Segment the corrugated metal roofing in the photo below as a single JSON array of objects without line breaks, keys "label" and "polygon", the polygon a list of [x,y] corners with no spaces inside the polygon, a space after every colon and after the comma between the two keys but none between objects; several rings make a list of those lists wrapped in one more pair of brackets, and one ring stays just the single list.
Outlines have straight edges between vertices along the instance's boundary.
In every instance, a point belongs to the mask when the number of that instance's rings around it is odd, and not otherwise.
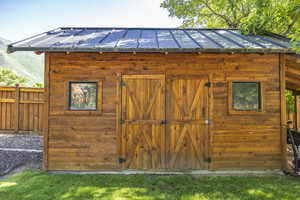
[{"label": "corrugated metal roofing", "polygon": [[286,53],[293,53],[288,39],[275,34],[257,35],[242,35],[240,31],[235,29],[201,29],[161,28],[70,28],[65,27],[49,31],[23,40],[12,44],[8,45],[8,52],[20,51],[63,52],[67,51],[70,52],[263,52]]}]

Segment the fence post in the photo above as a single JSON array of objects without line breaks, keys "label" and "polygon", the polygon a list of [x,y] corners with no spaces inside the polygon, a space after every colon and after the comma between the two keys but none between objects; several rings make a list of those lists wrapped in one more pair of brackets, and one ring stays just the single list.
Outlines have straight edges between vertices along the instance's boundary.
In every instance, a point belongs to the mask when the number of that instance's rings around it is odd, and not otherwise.
[{"label": "fence post", "polygon": [[15,124],[14,131],[16,134],[19,130],[19,113],[20,97],[20,89],[19,84],[16,84],[15,91]]}]

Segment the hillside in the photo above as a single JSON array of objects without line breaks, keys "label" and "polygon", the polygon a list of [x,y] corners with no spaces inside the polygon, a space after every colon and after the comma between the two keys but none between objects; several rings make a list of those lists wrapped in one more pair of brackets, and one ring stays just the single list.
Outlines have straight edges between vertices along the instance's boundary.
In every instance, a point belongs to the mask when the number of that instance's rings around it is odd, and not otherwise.
[{"label": "hillside", "polygon": [[42,55],[37,55],[32,52],[16,52],[9,54],[6,53],[6,45],[10,43],[10,41],[0,37],[0,68],[8,68],[15,72],[16,74],[29,78],[30,80],[29,86],[37,82],[43,82],[43,64],[44,56]]}]

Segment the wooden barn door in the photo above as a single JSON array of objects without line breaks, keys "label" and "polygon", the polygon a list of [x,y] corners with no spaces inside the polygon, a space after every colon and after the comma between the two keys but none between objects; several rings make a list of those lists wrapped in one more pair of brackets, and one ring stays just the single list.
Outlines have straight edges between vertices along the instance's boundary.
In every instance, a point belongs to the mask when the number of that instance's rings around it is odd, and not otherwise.
[{"label": "wooden barn door", "polygon": [[122,87],[121,91],[122,95],[121,120],[121,156],[120,160],[123,164],[123,168],[132,169],[159,169],[164,168],[165,158],[164,159],[165,151],[165,102],[165,75],[123,75],[121,83]]},{"label": "wooden barn door", "polygon": [[207,76],[190,76],[170,76],[167,80],[167,95],[168,93],[167,102],[168,102],[167,109],[167,123],[166,136],[167,168],[171,169],[182,170],[203,169],[207,169],[208,165],[207,159],[208,151],[208,145],[209,141],[208,138],[207,125],[206,125],[208,117],[208,89],[209,85]]}]

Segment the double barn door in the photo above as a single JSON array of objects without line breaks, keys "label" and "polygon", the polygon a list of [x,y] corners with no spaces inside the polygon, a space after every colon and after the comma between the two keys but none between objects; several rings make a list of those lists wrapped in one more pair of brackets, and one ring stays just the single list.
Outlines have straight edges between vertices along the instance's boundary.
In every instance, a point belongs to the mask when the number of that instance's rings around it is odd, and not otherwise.
[{"label": "double barn door", "polygon": [[207,76],[189,76],[191,75],[177,76],[153,75],[123,75],[121,83],[121,112],[120,157],[120,162],[123,168],[130,169],[143,169],[147,170],[168,169],[178,170],[199,169],[206,169],[208,165],[207,159],[208,153],[207,125],[206,124],[208,117],[208,88],[206,84],[208,80]]}]

